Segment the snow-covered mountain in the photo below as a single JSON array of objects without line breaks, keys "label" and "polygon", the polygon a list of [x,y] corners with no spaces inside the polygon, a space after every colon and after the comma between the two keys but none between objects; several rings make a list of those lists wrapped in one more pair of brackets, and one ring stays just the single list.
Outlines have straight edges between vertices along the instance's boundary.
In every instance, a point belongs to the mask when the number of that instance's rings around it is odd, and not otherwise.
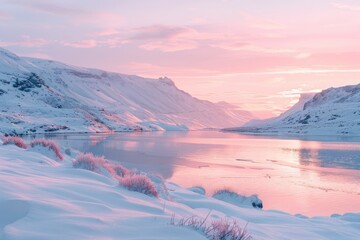
[{"label": "snow-covered mountain", "polygon": [[200,100],[177,88],[169,78],[151,79],[67,65],[59,62],[48,60],[20,57],[0,47],[0,131],[5,133],[46,132],[66,132],[113,131],[191,129],[232,127],[241,125],[253,117],[249,112],[237,110],[234,106]]},{"label": "snow-covered mountain", "polygon": [[279,116],[274,118],[263,120],[254,120],[247,123],[242,127],[228,129],[226,130],[254,133],[277,134],[295,134],[318,135],[360,135],[360,84],[334,88],[330,88],[316,94],[303,94],[297,104]]}]

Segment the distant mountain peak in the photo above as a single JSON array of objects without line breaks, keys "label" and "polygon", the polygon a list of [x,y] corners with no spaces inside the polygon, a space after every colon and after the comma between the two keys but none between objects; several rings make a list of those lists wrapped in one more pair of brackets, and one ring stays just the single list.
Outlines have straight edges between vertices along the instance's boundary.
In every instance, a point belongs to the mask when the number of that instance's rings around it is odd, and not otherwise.
[{"label": "distant mountain peak", "polygon": [[243,132],[269,134],[294,134],[317,135],[353,135],[360,136],[360,84],[334,88],[329,88],[317,93],[303,94],[297,103],[291,108],[279,116],[274,118],[262,120],[251,121],[245,124],[244,127],[230,129],[230,130]]},{"label": "distant mountain peak", "polygon": [[173,80],[165,76],[164,77],[160,77],[159,80],[164,83],[170,86],[175,86],[175,84]]}]

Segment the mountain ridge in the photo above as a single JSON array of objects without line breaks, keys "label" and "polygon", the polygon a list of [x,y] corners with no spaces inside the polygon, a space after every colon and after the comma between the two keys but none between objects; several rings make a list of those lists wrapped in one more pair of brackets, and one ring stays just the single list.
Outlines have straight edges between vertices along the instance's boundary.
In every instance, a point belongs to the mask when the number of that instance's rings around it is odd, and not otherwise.
[{"label": "mountain ridge", "polygon": [[196,98],[178,88],[172,80],[166,77],[155,79],[104,71],[99,69],[93,69],[74,66],[51,60],[24,57],[20,57],[5,49],[0,48],[0,132],[11,134],[51,132],[104,132],[115,131],[190,130],[208,128],[218,128],[241,125],[254,117],[249,112],[238,110],[231,106],[225,106]]},{"label": "mountain ridge", "polygon": [[246,123],[241,127],[225,129],[225,131],[232,131],[245,133],[264,134],[272,134],[319,135],[345,135],[360,136],[360,84],[350,85],[334,88],[329,88],[317,93],[304,94],[294,106],[287,111],[274,118],[262,120],[257,120]]}]

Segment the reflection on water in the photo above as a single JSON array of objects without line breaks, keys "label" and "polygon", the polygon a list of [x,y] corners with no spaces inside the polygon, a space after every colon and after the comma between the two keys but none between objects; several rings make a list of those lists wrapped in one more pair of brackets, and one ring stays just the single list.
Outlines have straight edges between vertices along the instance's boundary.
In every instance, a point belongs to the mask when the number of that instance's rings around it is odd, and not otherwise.
[{"label": "reflection on water", "polygon": [[232,133],[226,133],[210,131],[194,131],[192,132],[162,132],[138,133],[46,135],[50,138],[54,138],[65,146],[74,148],[84,152],[91,152],[121,163],[129,168],[134,168],[161,175],[165,178],[186,187],[197,185],[204,186],[209,194],[220,188],[229,187],[242,194],[250,194],[257,193],[264,202],[265,209],[276,209],[294,213],[301,213],[307,215],[329,215],[333,213],[360,212],[360,190],[360,138],[308,138],[304,139],[288,138],[278,138],[259,136],[249,136]]},{"label": "reflection on water", "polygon": [[355,150],[325,149],[315,149],[317,150],[309,149],[301,149],[299,152],[299,159],[301,164],[306,165],[313,165],[321,167],[336,168],[343,168],[360,170],[360,159],[359,150]]}]

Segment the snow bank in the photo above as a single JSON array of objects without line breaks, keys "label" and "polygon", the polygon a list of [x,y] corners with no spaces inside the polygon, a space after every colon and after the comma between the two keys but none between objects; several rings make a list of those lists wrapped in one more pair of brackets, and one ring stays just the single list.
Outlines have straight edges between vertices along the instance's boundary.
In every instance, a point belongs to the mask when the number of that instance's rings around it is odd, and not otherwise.
[{"label": "snow bank", "polygon": [[212,197],[229,203],[240,207],[252,207],[261,209],[263,208],[263,204],[261,200],[259,199],[257,195],[248,196],[244,196],[240,195],[239,194],[228,189],[222,189],[215,192]]},{"label": "snow bank", "polygon": [[[243,208],[184,189],[173,183],[163,182],[170,200],[164,199],[160,194],[158,198],[148,196],[144,194],[130,191],[120,186],[116,178],[85,170],[73,168],[72,163],[74,159],[64,154],[64,160],[60,162],[34,151],[19,148],[12,145],[0,145],[0,240],[57,239],[120,239],[206,239],[204,234],[191,228],[184,227],[171,224],[172,219],[176,222],[183,218],[196,217],[206,220],[206,224],[210,225],[220,219],[236,220],[240,227],[246,227],[247,232],[255,239],[324,239],[357,239],[360,234],[360,213],[351,213],[329,217],[303,218],[276,211],[267,211],[251,208]],[[155,184],[162,181],[158,179]]]}]

